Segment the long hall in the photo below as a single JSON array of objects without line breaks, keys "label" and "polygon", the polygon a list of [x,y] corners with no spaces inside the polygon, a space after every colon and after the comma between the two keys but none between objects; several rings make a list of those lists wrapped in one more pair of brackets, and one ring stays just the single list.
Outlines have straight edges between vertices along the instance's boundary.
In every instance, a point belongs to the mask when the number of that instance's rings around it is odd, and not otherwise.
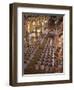
[{"label": "long hall", "polygon": [[30,15],[26,14],[25,16],[24,14],[24,73],[27,74],[45,73],[62,73],[63,71],[63,16],[57,16],[41,15]]}]

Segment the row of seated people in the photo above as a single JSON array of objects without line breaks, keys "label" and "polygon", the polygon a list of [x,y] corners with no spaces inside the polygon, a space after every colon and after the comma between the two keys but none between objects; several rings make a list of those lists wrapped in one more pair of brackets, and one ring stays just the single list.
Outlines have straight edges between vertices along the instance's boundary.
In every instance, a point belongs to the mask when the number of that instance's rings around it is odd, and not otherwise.
[{"label": "row of seated people", "polygon": [[[32,66],[36,72],[53,72],[54,73],[54,72],[62,72],[63,71],[63,67],[62,67],[63,66],[62,60],[57,60],[57,58],[56,57],[54,57],[54,66],[52,64],[53,62],[52,62],[52,59],[53,58],[51,54],[53,52],[53,47],[50,47],[50,43],[49,43],[49,40],[47,40],[47,43],[45,44],[45,46],[42,52],[40,53],[40,58],[37,59],[33,66]],[[33,46],[32,47],[30,47],[31,50],[28,52],[28,53],[25,54],[24,59],[26,60],[24,62],[25,63],[25,68],[27,68],[27,65],[30,64],[30,59],[29,59],[30,56],[29,55],[31,55],[33,53],[32,50],[34,50],[35,44],[34,47]],[[50,53],[50,50],[51,50],[51,53]],[[49,49],[52,48],[52,49]],[[31,52],[30,51],[31,51]],[[27,56],[28,55],[28,56]]]}]

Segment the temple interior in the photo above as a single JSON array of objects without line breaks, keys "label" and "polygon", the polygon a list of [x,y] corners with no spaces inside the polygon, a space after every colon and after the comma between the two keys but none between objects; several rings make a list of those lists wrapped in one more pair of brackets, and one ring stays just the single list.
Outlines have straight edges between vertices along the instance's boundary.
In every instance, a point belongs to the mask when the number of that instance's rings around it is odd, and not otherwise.
[{"label": "temple interior", "polygon": [[30,74],[47,73],[62,73],[63,71],[63,15],[46,15],[42,14],[44,15],[36,14],[24,14],[24,26],[23,24],[24,30],[24,74]]}]

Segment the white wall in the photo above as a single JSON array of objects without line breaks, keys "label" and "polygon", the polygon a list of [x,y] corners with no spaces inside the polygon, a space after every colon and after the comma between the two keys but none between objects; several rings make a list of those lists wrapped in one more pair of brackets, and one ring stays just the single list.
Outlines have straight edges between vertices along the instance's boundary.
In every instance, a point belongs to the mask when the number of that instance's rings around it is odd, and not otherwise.
[{"label": "white wall", "polygon": [[[73,6],[73,11],[74,9],[74,0],[0,0],[0,90],[7,90],[5,89],[10,90],[36,90],[40,89],[45,90],[50,90],[48,89],[53,90],[60,90],[58,89],[62,90],[66,89],[66,90],[70,89],[69,90],[71,89],[72,90],[74,89],[74,79],[72,84],[64,84],[50,85],[35,86],[18,87],[13,87],[9,86],[8,82],[9,84],[9,3],[16,2],[31,3],[38,3],[43,4],[41,3],[46,4],[51,4],[55,5],[53,4],[60,5],[69,5]],[[74,22],[74,17],[73,20]],[[74,13],[73,14],[74,16]],[[73,28],[74,30],[74,27]],[[74,69],[74,66],[73,67]]]}]

